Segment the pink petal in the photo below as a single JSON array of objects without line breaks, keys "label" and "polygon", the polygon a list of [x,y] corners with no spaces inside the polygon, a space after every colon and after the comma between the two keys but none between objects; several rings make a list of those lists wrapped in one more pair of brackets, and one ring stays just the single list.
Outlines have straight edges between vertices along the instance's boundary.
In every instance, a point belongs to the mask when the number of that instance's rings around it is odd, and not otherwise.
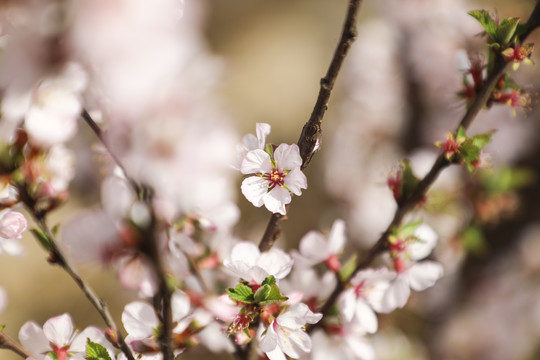
[{"label": "pink petal", "polygon": [[286,170],[290,170],[298,168],[302,165],[302,159],[300,155],[298,146],[295,144],[290,145],[283,143],[281,143],[274,152],[274,159],[276,162],[278,168],[282,168]]},{"label": "pink petal", "polygon": [[294,168],[286,175],[284,179],[284,183],[289,190],[297,196],[301,195],[301,189],[307,189],[307,178],[299,168]]},{"label": "pink petal", "polygon": [[248,151],[242,163],[240,169],[243,174],[249,174],[266,173],[270,172],[272,168],[270,155],[268,155],[264,150],[258,149]]},{"label": "pink petal", "polygon": [[285,216],[286,212],[285,205],[291,203],[291,196],[288,190],[280,187],[276,187],[266,194],[263,198],[264,203],[267,209],[273,213],[279,213]]},{"label": "pink petal", "polygon": [[41,327],[36,323],[31,321],[25,323],[21,328],[18,335],[20,343],[25,348],[30,352],[36,354],[46,352],[51,350],[49,345],[49,341],[45,335]]},{"label": "pink petal", "polygon": [[264,197],[268,192],[268,187],[267,182],[263,179],[257,176],[253,176],[247,178],[243,180],[241,187],[242,194],[246,197],[247,200],[251,202],[254,206],[259,207],[263,205],[264,201]]},{"label": "pink petal", "polygon": [[72,339],[74,331],[74,328],[71,316],[65,312],[64,314],[54,317],[46,321],[43,326],[43,331],[48,340],[52,343],[60,347],[67,345],[69,345]]}]

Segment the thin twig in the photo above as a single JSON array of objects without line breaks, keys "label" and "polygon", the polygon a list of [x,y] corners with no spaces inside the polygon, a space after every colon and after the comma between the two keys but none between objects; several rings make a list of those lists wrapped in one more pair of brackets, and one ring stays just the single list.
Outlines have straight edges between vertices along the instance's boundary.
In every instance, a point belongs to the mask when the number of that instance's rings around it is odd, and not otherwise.
[{"label": "thin twig", "polygon": [[[352,273],[346,281],[339,281],[337,286],[323,305],[320,311],[325,317],[328,314],[339,295],[344,289],[349,280],[353,277],[361,270],[370,265],[373,260],[387,249],[387,243],[388,237],[393,229],[399,226],[407,213],[414,209],[419,202],[424,198],[431,185],[435,182],[441,171],[451,164],[446,158],[444,152],[441,152],[428,174],[419,182],[413,194],[402,203],[395,212],[394,217],[389,225],[374,245],[357,265]],[[497,83],[505,71],[509,64],[502,59],[499,55],[495,61],[492,73],[485,81],[481,91],[467,110],[456,129],[454,135],[461,126],[467,131],[470,126],[480,111],[486,106]],[[519,38],[522,43],[528,35],[536,28],[540,26],[540,0],[536,5],[527,23],[529,26],[528,30]],[[320,322],[307,329],[311,331],[320,326]]]},{"label": "thin twig", "polygon": [[138,198],[141,193],[141,187],[133,178],[129,176],[125,168],[119,159],[114,153],[106,141],[104,132],[99,126],[93,119],[86,109],[83,109],[81,115],[83,119],[94,133],[101,143],[105,148],[115,164],[116,164],[130,185]]},{"label": "thin twig", "polygon": [[[303,169],[308,166],[314,153],[318,150],[320,143],[320,138],[322,130],[321,126],[334,85],[344,60],[349,50],[357,35],[356,24],[357,14],[362,0],[350,0],[340,39],[333,56],[326,74],[321,80],[319,94],[309,120],[307,121],[302,130],[298,143],[303,163],[301,167]],[[266,251],[271,248],[279,235],[280,229],[280,222],[286,218],[279,214],[275,213],[271,217],[264,234],[259,244],[260,251]]]},{"label": "thin twig", "polygon": [[33,356],[32,354],[27,351],[24,347],[4,332],[0,332],[0,348],[10,350],[25,359]]},{"label": "thin twig", "polygon": [[69,262],[64,254],[58,245],[58,241],[53,233],[46,224],[44,213],[36,209],[34,200],[30,197],[22,185],[19,189],[19,195],[21,199],[39,227],[46,235],[50,242],[50,262],[59,265],[75,282],[90,302],[96,309],[101,316],[105,323],[118,337],[118,347],[126,356],[128,360],[134,360],[131,352],[125,341],[123,334],[119,330],[108,309],[106,302],[98,297],[90,286],[80,275],[76,270]]}]

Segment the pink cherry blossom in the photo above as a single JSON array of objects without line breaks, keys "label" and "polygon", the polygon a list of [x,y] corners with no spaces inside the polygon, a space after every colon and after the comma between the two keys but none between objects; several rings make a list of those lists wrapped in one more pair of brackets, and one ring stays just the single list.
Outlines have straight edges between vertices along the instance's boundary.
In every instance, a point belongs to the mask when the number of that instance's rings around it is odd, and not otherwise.
[{"label": "pink cherry blossom", "polygon": [[286,360],[285,355],[297,359],[304,354],[310,352],[312,345],[310,337],[304,330],[305,323],[315,324],[322,318],[322,314],[318,313],[313,313],[304,303],[298,303],[272,321],[264,333],[260,334],[260,348],[267,355],[270,360]]},{"label": "pink cherry blossom", "polygon": [[297,195],[301,195],[301,189],[307,189],[307,180],[300,168],[302,164],[302,159],[300,155],[298,146],[295,144],[292,145],[282,144],[277,147],[272,156],[261,149],[252,150],[247,153],[241,165],[240,171],[244,174],[252,174],[256,176],[247,177],[242,183],[241,189],[243,194],[254,206],[259,207],[264,204],[268,210],[274,213],[286,214],[286,210],[285,206],[291,202],[291,193]]},{"label": "pink cherry blossom", "polygon": [[87,338],[108,348],[110,354],[112,354],[110,347],[102,331],[94,327],[88,327],[80,332],[76,332],[70,315],[66,313],[47,320],[41,328],[37,323],[30,321],[24,324],[19,331],[19,339],[24,348],[39,358],[39,354],[45,354],[51,352],[55,354],[58,360],[81,360],[85,359]]},{"label": "pink cherry blossom", "polygon": [[234,166],[235,169],[240,169],[242,163],[247,153],[252,150],[258,149],[265,150],[266,138],[269,134],[271,129],[270,125],[266,123],[256,123],[256,136],[252,134],[246,134],[242,139],[242,143],[237,146],[237,160]]},{"label": "pink cherry blossom", "polygon": [[271,275],[277,280],[281,279],[288,275],[293,265],[293,261],[292,257],[279,248],[275,247],[266,252],[262,253],[255,244],[247,242],[239,242],[232,250],[230,259],[225,259],[223,263],[226,268],[236,275],[245,280],[259,284],[267,277]]},{"label": "pink cherry blossom", "polygon": [[318,231],[309,231],[300,241],[299,248],[300,254],[307,262],[310,266],[317,263],[325,262],[330,269],[337,272],[341,266],[337,257],[342,251],[345,245],[346,240],[345,233],[345,222],[339,219],[334,221],[328,237],[326,237]]},{"label": "pink cherry blossom", "polygon": [[350,283],[352,287],[344,291],[338,300],[339,311],[346,322],[354,322],[361,326],[367,333],[376,333],[378,326],[378,321],[374,311],[375,310],[380,312],[382,299],[387,290],[390,285],[390,281],[395,277],[394,273],[384,267],[377,269],[367,269],[358,273],[351,279]]},{"label": "pink cherry blossom", "polygon": [[[126,341],[132,348],[136,352],[141,353],[141,359],[147,360],[154,359],[162,359],[160,348],[156,335],[159,325],[159,321],[153,307],[146,302],[136,301],[126,305],[122,314],[122,322],[128,334]],[[172,313],[174,325],[173,334],[181,334],[186,330],[192,319],[189,315],[190,311],[190,301],[188,297],[184,292],[177,290],[173,295],[171,299]],[[181,344],[176,344],[174,351],[176,356],[183,351]]]},{"label": "pink cherry blossom", "polygon": [[19,212],[7,209],[0,212],[0,252],[4,252],[12,256],[20,256],[23,252],[23,248],[18,239],[22,238],[22,233],[27,229],[27,221],[24,215]]}]

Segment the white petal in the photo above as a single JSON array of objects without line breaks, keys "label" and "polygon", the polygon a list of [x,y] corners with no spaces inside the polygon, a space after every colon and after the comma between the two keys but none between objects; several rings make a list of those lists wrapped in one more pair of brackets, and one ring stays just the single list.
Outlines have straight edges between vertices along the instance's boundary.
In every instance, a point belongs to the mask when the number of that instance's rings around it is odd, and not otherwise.
[{"label": "white petal", "polygon": [[412,266],[407,270],[407,274],[411,288],[416,291],[422,291],[434,285],[438,279],[442,277],[444,271],[442,265],[438,263],[430,261],[423,261]]},{"label": "white petal", "polygon": [[177,322],[179,321],[188,315],[190,308],[190,302],[189,297],[182,291],[178,290],[173,293],[171,300],[172,304],[173,320]]},{"label": "white petal", "polygon": [[307,258],[312,260],[318,263],[324,261],[332,255],[327,248],[327,241],[325,237],[320,232],[316,231],[311,231],[304,235],[300,241],[299,248],[301,254]]},{"label": "white petal", "polygon": [[345,245],[346,241],[345,226],[345,222],[340,219],[336,219],[333,224],[330,232],[328,236],[328,245],[329,249],[332,254],[339,254],[343,249]]},{"label": "white petal", "polygon": [[352,336],[348,336],[344,339],[349,348],[354,354],[356,359],[363,360],[375,360],[375,352],[372,345],[363,337]]},{"label": "white petal", "polygon": [[259,343],[260,348],[263,352],[267,353],[272,351],[273,350],[277,347],[277,335],[274,329],[275,321],[275,319],[269,326],[266,331],[265,335],[261,336]]},{"label": "white petal", "polygon": [[71,344],[70,349],[71,352],[75,352],[86,353],[86,347],[87,339],[90,339],[92,342],[101,344],[102,345],[108,345],[104,335],[102,331],[96,327],[86,327],[83,331],[76,335]]},{"label": "white petal", "polygon": [[306,304],[302,303],[297,303],[292,306],[288,311],[279,316],[276,321],[281,326],[291,329],[300,329],[307,323],[313,324],[318,322],[322,318],[322,314],[318,313],[313,313]]},{"label": "white petal", "polygon": [[261,254],[261,255],[257,262],[257,266],[258,266],[265,270],[268,274],[273,275],[277,279],[281,279],[288,275],[292,268],[293,264],[293,260],[291,256],[282,250],[277,248],[272,248],[271,250]]},{"label": "white petal", "polygon": [[268,186],[267,181],[257,176],[253,176],[247,178],[243,180],[241,187],[242,194],[246,197],[247,200],[251,202],[254,206],[259,207],[263,205],[264,201],[264,197],[268,192]]},{"label": "white petal", "polygon": [[356,304],[357,299],[353,289],[346,289],[341,295],[338,300],[338,307],[343,318],[348,322],[350,322],[355,314]]},{"label": "white petal", "polygon": [[407,252],[412,260],[420,260],[426,257],[431,253],[437,242],[438,238],[437,234],[431,227],[426,224],[419,225],[414,234],[418,239],[411,243],[407,247]]},{"label": "white petal", "polygon": [[12,239],[1,239],[0,237],[0,248],[7,254],[11,256],[17,257],[23,255],[24,251],[24,247],[23,246],[18,240]]},{"label": "white petal", "polygon": [[290,191],[296,195],[301,195],[301,189],[307,189],[307,179],[303,172],[298,168],[294,168],[284,177],[284,183]]},{"label": "white petal", "polygon": [[265,147],[265,143],[267,135],[269,134],[271,130],[271,126],[269,124],[265,123],[256,123],[256,131],[258,143],[258,148],[264,150]]},{"label": "white petal", "polygon": [[70,344],[74,332],[74,328],[72,320],[70,315],[66,313],[55,317],[54,317],[46,321],[43,326],[43,331],[48,340],[57,346],[62,347]]},{"label": "white petal", "polygon": [[274,350],[267,352],[265,352],[269,360],[287,360],[284,354],[280,348],[276,346]]},{"label": "white petal", "polygon": [[250,242],[242,241],[234,246],[231,252],[231,260],[234,262],[242,262],[251,266],[256,265],[259,258],[261,254],[260,251],[256,245]]},{"label": "white petal", "polygon": [[285,216],[286,212],[285,205],[291,203],[291,196],[288,190],[284,188],[280,187],[275,187],[262,198],[267,209],[273,213],[279,213]]},{"label": "white petal", "polygon": [[270,172],[272,168],[270,155],[263,150],[259,149],[248,151],[241,165],[240,169],[243,174],[247,174],[266,173]]},{"label": "white petal", "polygon": [[290,357],[296,359],[300,358],[300,356],[307,352],[311,351],[312,344],[309,335],[302,330],[295,330],[289,331],[288,328],[286,334],[283,330],[279,329],[278,332],[278,340],[279,346],[284,353]]},{"label": "white petal", "polygon": [[290,145],[283,143],[278,146],[274,152],[274,159],[276,162],[278,168],[282,168],[286,170],[290,170],[298,168],[302,165],[302,159],[300,155],[298,146],[295,144]]},{"label": "white petal", "polygon": [[410,290],[408,282],[406,276],[401,273],[390,285],[387,290],[383,298],[383,302],[381,308],[381,312],[388,313],[396,309],[402,307],[406,304],[410,294]]},{"label": "white petal", "polygon": [[36,323],[31,321],[25,323],[21,328],[18,335],[21,345],[30,352],[37,354],[45,352],[50,351],[49,341],[46,337],[41,327]]},{"label": "white petal", "polygon": [[360,299],[359,299],[356,304],[355,314],[357,319],[359,323],[365,330],[367,332],[372,334],[376,332],[378,327],[378,321],[376,316],[374,312],[370,306],[366,303]]},{"label": "white petal", "polygon": [[242,142],[245,149],[246,150],[242,157],[242,161],[245,156],[245,154],[249,151],[254,150],[258,148],[264,150],[264,148],[259,147],[259,142],[256,136],[252,134],[248,134],[243,137]]},{"label": "white petal", "polygon": [[142,302],[133,302],[127,305],[126,305],[122,314],[122,321],[127,332],[131,336],[135,339],[143,339],[153,334],[153,329],[157,327],[159,322],[153,308],[149,304]]}]

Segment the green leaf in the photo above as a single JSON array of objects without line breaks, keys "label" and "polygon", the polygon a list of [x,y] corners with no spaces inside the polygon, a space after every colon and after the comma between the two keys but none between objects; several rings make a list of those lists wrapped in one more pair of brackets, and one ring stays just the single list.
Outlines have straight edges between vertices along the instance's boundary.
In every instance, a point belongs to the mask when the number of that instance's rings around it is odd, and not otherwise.
[{"label": "green leaf", "polygon": [[255,292],[254,297],[255,302],[261,302],[267,300],[268,296],[269,295],[271,290],[271,286],[267,284],[264,284]]},{"label": "green leaf", "polygon": [[414,174],[411,166],[409,160],[402,160],[402,169],[401,167],[402,175],[401,194],[400,203],[404,202],[412,195],[416,188],[420,180]]},{"label": "green leaf", "polygon": [[502,46],[508,45],[514,36],[520,20],[518,17],[507,18],[503,19],[497,27],[495,32],[495,36],[491,38],[498,43]]},{"label": "green leaf", "polygon": [[41,245],[46,251],[52,251],[53,249],[52,241],[49,238],[46,233],[39,229],[35,228],[31,229],[30,230]]},{"label": "green leaf", "polygon": [[57,355],[56,353],[51,351],[52,352],[47,353],[47,356],[53,360],[59,360]]},{"label": "green leaf", "polygon": [[228,290],[228,294],[231,299],[237,301],[245,303],[252,303],[255,301],[252,289],[248,286],[241,283],[234,288],[229,288]]},{"label": "green leaf", "polygon": [[272,285],[277,284],[274,276],[271,275],[266,278],[265,278],[261,284],[262,285],[267,285],[265,284]]},{"label": "green leaf", "polygon": [[[264,296],[263,300],[257,301],[259,304],[263,305],[269,303],[276,302],[280,302],[288,300],[288,297],[286,297],[282,295],[278,286],[274,284],[275,285],[264,285],[264,287],[270,287],[269,288],[269,290],[263,290],[264,294]],[[262,287],[257,290],[258,293],[263,287]],[[261,295],[263,294],[262,292]]]},{"label": "green leaf", "polygon": [[494,130],[483,134],[474,135],[472,138],[473,145],[482,149],[490,143],[491,141],[492,136],[495,131]]},{"label": "green leaf", "polygon": [[339,271],[339,275],[341,280],[344,281],[348,279],[351,276],[355,269],[357,264],[357,256],[358,255],[354,254],[344,263]]},{"label": "green leaf", "polygon": [[88,337],[86,345],[86,357],[84,357],[88,360],[111,360],[111,358],[106,348],[102,345],[92,342]]},{"label": "green leaf", "polygon": [[399,229],[399,238],[404,239],[412,237],[417,228],[423,221],[422,219],[421,219],[414,222],[406,224]]},{"label": "green leaf", "polygon": [[477,255],[482,255],[487,251],[487,247],[485,239],[482,230],[479,226],[475,225],[471,225],[464,230],[461,236],[461,240],[465,251]]},{"label": "green leaf", "polygon": [[499,193],[511,191],[521,188],[532,183],[534,179],[534,173],[528,169],[512,168],[508,167],[504,167],[493,171],[483,171],[478,173],[478,176],[484,187],[486,192],[493,194],[494,193]]},{"label": "green leaf", "polygon": [[468,14],[476,19],[482,26],[490,38],[494,38],[497,27],[497,26],[494,21],[491,17],[488,11],[484,10],[472,10],[474,11],[469,11]]},{"label": "green leaf", "polygon": [[4,324],[0,324],[0,332],[3,331],[6,327],[6,325]]}]

